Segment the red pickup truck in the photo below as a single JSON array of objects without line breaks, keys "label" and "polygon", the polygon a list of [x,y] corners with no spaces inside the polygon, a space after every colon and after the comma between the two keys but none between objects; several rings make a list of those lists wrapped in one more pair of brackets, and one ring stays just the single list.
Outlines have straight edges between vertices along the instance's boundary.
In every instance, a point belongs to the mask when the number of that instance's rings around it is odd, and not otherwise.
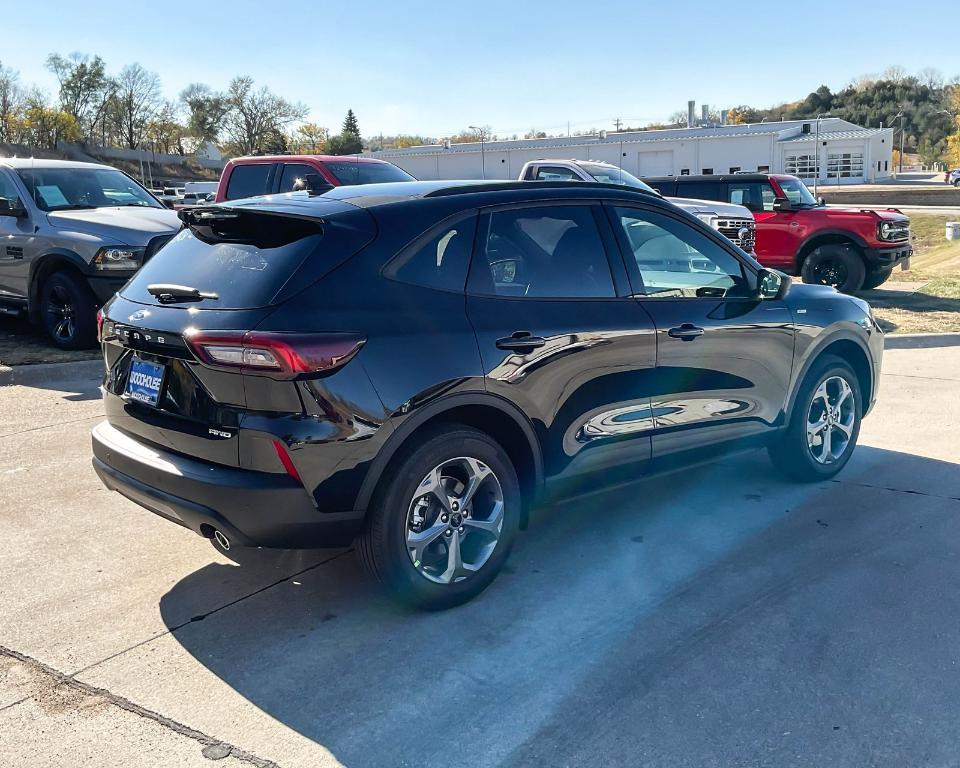
[{"label": "red pickup truck", "polygon": [[831,285],[846,293],[874,288],[886,281],[896,266],[907,269],[912,251],[908,218],[896,209],[872,210],[853,208],[828,207],[814,197],[802,181],[793,175],[747,174],[645,178],[644,181],[667,197],[683,197],[718,200],[743,205],[753,212],[756,222],[755,254],[760,263],[803,278],[804,282]]},{"label": "red pickup truck", "polygon": [[366,157],[318,155],[241,156],[228,162],[221,176],[215,202],[292,191],[318,185],[329,187],[397,181],[414,181],[415,179],[397,166],[382,160]]}]

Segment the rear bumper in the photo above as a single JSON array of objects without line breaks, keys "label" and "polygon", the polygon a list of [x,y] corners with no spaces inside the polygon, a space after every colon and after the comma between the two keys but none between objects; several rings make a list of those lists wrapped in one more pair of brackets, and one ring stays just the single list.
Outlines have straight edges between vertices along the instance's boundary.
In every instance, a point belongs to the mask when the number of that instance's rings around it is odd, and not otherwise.
[{"label": "rear bumper", "polygon": [[211,537],[214,529],[220,530],[236,545],[287,548],[339,547],[349,544],[361,528],[363,512],[325,513],[315,507],[305,489],[289,476],[220,466],[158,449],[135,440],[106,422],[101,422],[92,432],[93,466],[106,487],[117,492],[152,512],[192,530],[202,536]]},{"label": "rear bumper", "polygon": [[887,247],[865,249],[865,258],[868,264],[876,268],[885,268],[892,267],[901,262],[910,258],[913,252],[912,247],[908,241]]}]

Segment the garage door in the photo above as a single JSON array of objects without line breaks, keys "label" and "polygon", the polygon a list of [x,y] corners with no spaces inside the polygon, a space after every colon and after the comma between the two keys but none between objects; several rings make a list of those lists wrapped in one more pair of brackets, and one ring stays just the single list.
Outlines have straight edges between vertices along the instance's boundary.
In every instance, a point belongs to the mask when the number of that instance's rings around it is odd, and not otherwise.
[{"label": "garage door", "polygon": [[657,176],[670,175],[674,173],[673,166],[673,150],[664,150],[660,151],[646,151],[638,153],[638,167],[640,176]]}]

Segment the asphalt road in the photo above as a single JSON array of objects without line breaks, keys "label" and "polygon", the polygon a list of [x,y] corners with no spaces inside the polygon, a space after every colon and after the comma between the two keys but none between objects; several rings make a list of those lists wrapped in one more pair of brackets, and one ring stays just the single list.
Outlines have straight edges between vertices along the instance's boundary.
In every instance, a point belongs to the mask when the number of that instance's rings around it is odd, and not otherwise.
[{"label": "asphalt road", "polygon": [[410,614],[376,595],[349,552],[265,553],[240,567],[217,556],[208,543],[102,489],[89,466],[89,431],[100,416],[97,362],[14,368],[0,374],[0,751],[5,766],[89,766],[233,765],[460,766],[957,766],[960,749],[960,336],[889,341],[878,409],[866,420],[854,460],[836,481],[806,487],[782,481],[760,452],[543,509],[520,540],[505,574],[475,603],[441,614]]}]

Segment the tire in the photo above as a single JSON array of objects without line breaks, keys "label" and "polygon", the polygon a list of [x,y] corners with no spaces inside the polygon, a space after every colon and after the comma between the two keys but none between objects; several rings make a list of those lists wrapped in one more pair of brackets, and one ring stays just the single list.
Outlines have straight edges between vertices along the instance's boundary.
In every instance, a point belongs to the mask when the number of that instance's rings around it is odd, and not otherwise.
[{"label": "tire", "polygon": [[[467,602],[482,592],[493,581],[509,555],[519,524],[521,513],[521,493],[515,469],[503,448],[483,432],[462,425],[446,424],[428,431],[408,455],[385,472],[355,546],[363,566],[393,597],[410,606],[425,610],[440,610]],[[458,499],[465,498],[470,477],[480,477],[484,469],[489,471],[478,484],[473,500],[458,508]],[[424,490],[438,471],[447,501],[445,508],[436,493]],[[451,545],[456,545],[464,563],[477,570],[456,570]],[[499,534],[491,530],[497,525],[497,497],[502,501]],[[421,552],[411,548],[411,537],[416,537],[421,534]],[[479,473],[467,461],[475,460]]]},{"label": "tire", "polygon": [[40,307],[41,321],[47,334],[57,347],[67,350],[85,349],[96,345],[96,302],[92,292],[78,277],[68,272],[55,272],[46,278],[40,288]]},{"label": "tire", "polygon": [[855,246],[847,244],[823,245],[812,251],[803,262],[801,273],[804,282],[808,283],[834,286],[843,293],[853,293],[860,289],[863,283],[866,270],[862,255]]},{"label": "tire", "polygon": [[[804,482],[814,482],[828,479],[840,472],[849,460],[855,448],[861,426],[862,406],[859,381],[852,367],[838,356],[826,355],[817,361],[805,377],[797,394],[788,426],[767,449],[776,469],[792,479]],[[816,445],[816,439],[809,441],[807,429],[812,416],[817,424],[826,421],[820,390],[824,382],[830,403],[840,408],[841,416],[835,421],[831,417],[820,433],[820,445]],[[843,380],[849,388],[849,394],[844,398],[837,380]],[[823,435],[828,429],[830,433],[829,456]],[[845,440],[841,449],[837,447],[837,440]],[[818,454],[827,458],[826,462],[817,459]]]},{"label": "tire", "polygon": [[872,269],[867,271],[862,285],[860,290],[868,290],[875,289],[888,280],[892,273],[893,267],[888,268]]}]

